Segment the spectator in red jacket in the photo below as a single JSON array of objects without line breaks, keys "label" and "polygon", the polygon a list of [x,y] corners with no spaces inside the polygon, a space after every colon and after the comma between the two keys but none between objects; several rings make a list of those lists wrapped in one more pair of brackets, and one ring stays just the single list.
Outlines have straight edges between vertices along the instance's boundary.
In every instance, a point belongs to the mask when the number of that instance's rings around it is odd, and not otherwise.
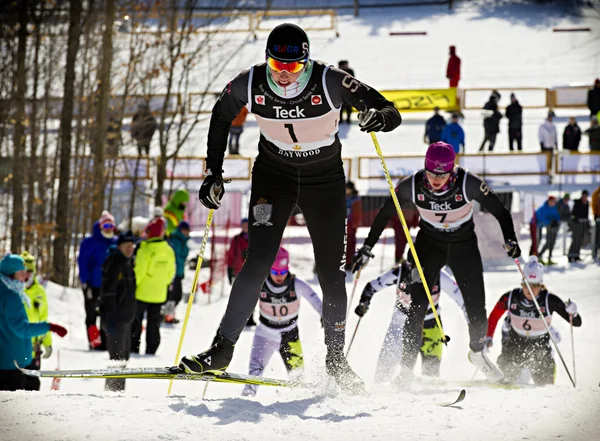
[{"label": "spectator in red jacket", "polygon": [[246,258],[248,246],[248,219],[244,218],[241,222],[241,233],[233,237],[229,245],[229,248],[227,252],[227,271],[230,284],[233,284],[234,279],[240,271]]},{"label": "spectator in red jacket", "polygon": [[455,46],[449,46],[449,54],[450,56],[448,61],[446,77],[448,78],[449,82],[449,88],[457,88],[460,78],[461,66],[461,62],[460,58],[456,54],[456,50]]}]

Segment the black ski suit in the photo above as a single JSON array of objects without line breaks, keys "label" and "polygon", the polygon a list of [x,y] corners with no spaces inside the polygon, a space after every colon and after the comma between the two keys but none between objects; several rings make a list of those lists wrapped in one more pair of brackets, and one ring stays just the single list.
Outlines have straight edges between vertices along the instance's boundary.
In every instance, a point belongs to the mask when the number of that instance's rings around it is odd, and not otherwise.
[{"label": "black ski suit", "polygon": [[[446,265],[450,267],[463,295],[465,309],[469,323],[470,347],[474,352],[482,351],[487,327],[487,320],[485,306],[485,291],[481,256],[478,248],[473,219],[473,201],[477,201],[498,220],[505,240],[516,240],[511,214],[504,206],[502,202],[481,178],[458,166],[456,170],[456,180],[450,189],[444,192],[433,193],[424,186],[425,172],[421,170],[401,181],[395,191],[401,204],[414,203],[421,216],[420,229],[415,242],[415,248],[429,288],[433,286],[442,268]],[[422,283],[418,278],[412,282],[410,293],[412,300],[403,334],[404,353],[402,362],[405,367],[412,370],[421,346],[422,326],[428,306],[428,300]],[[372,247],[376,244],[383,230],[391,217],[397,214],[391,196],[386,201],[376,217],[365,243]]]},{"label": "black ski suit", "polygon": [[318,277],[324,295],[323,310],[325,342],[330,350],[343,351],[347,302],[345,284],[345,230],[347,213],[345,190],[345,177],[341,156],[341,145],[338,132],[341,105],[346,104],[360,108],[367,107],[381,110],[386,122],[384,131],[394,130],[401,122],[400,113],[381,94],[342,71],[318,61],[312,61],[311,75],[303,89],[290,91],[288,98],[275,94],[267,82],[267,64],[259,64],[241,73],[226,86],[213,109],[208,138],[207,168],[221,171],[231,122],[245,104],[255,116],[260,128],[259,152],[253,168],[249,215],[249,244],[246,260],[233,285],[226,312],[220,327],[221,334],[235,343],[257,303],[261,287],[275,259],[287,221],[296,206],[302,211],[313,243]]}]

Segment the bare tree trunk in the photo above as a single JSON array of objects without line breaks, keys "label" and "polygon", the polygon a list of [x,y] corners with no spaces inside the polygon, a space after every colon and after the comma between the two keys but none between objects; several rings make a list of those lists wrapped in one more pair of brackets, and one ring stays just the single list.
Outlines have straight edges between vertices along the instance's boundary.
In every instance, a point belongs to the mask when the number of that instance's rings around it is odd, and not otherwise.
[{"label": "bare tree trunk", "polygon": [[28,173],[28,186],[27,215],[25,235],[25,248],[30,249],[39,234],[36,234],[36,212],[35,208],[36,198],[35,191],[37,182],[39,187],[40,183],[37,167],[38,129],[38,120],[37,116],[38,108],[37,92],[39,81],[39,53],[41,41],[40,28],[40,23],[37,22],[34,29],[35,46],[34,53],[32,103],[30,121],[30,161]]},{"label": "bare tree trunk", "polygon": [[115,0],[105,0],[105,14],[102,49],[102,61],[100,67],[100,77],[98,83],[98,97],[96,121],[95,133],[93,145],[94,155],[94,192],[92,218],[99,218],[103,209],[104,193],[104,170],[105,166],[104,162],[108,115],[108,106],[111,93],[111,70],[113,55],[113,47],[112,40],[113,28],[116,6]]},{"label": "bare tree trunk", "polygon": [[67,259],[68,255],[68,234],[67,227],[69,212],[69,186],[71,151],[71,142],[73,110],[75,71],[75,67],[79,45],[81,30],[82,0],[71,0],[70,5],[68,39],[62,112],[60,126],[60,160],[59,185],[56,209],[56,228],[54,244],[54,270],[52,276],[53,281],[66,286],[69,279]]},{"label": "bare tree trunk", "polygon": [[15,104],[15,120],[13,142],[14,147],[13,160],[13,174],[12,185],[13,199],[11,233],[11,252],[18,253],[21,251],[22,243],[23,205],[23,165],[21,159],[21,154],[25,149],[25,135],[24,130],[25,108],[26,80],[26,69],[25,65],[27,36],[28,14],[29,0],[20,0],[18,11],[19,28],[17,33],[18,37],[17,60],[16,80],[15,83],[16,89],[13,96],[13,101]]}]

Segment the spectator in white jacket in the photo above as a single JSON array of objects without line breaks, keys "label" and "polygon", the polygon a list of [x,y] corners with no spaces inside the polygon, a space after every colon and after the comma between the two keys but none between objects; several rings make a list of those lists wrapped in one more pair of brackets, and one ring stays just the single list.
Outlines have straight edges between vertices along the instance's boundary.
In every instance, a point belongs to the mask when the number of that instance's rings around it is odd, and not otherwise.
[{"label": "spectator in white jacket", "polygon": [[553,150],[558,148],[557,136],[557,132],[556,127],[553,122],[553,119],[555,115],[553,111],[549,111],[546,120],[540,125],[538,135],[541,148],[542,152],[547,151],[553,152]]}]

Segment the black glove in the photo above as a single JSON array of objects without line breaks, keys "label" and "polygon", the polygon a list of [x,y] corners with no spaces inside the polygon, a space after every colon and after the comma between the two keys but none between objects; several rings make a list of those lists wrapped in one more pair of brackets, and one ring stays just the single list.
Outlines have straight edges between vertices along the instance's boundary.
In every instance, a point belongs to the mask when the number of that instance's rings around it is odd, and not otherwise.
[{"label": "black glove", "polygon": [[224,183],[231,182],[228,180],[223,180],[221,174],[213,174],[211,170],[207,170],[207,174],[199,190],[198,199],[206,207],[210,209],[218,209],[220,206],[220,202],[223,197],[225,192]]},{"label": "black glove", "polygon": [[370,109],[359,113],[358,117],[359,121],[359,125],[362,132],[378,132],[384,130],[386,123],[385,117],[381,111],[376,109]]},{"label": "black glove", "polygon": [[361,301],[357,307],[355,308],[355,312],[359,317],[363,317],[365,315],[369,308],[369,304],[370,303]]},{"label": "black glove", "polygon": [[232,285],[235,278],[235,274],[234,269],[233,267],[228,267],[227,270],[228,279],[230,284]]},{"label": "black glove", "polygon": [[515,259],[521,256],[521,250],[516,240],[508,239],[510,240],[507,240],[504,246],[505,251],[506,251],[508,256],[514,259]]},{"label": "black glove", "polygon": [[366,266],[370,258],[376,257],[371,253],[371,246],[365,245],[359,249],[355,254],[353,259],[351,271],[355,273]]}]

